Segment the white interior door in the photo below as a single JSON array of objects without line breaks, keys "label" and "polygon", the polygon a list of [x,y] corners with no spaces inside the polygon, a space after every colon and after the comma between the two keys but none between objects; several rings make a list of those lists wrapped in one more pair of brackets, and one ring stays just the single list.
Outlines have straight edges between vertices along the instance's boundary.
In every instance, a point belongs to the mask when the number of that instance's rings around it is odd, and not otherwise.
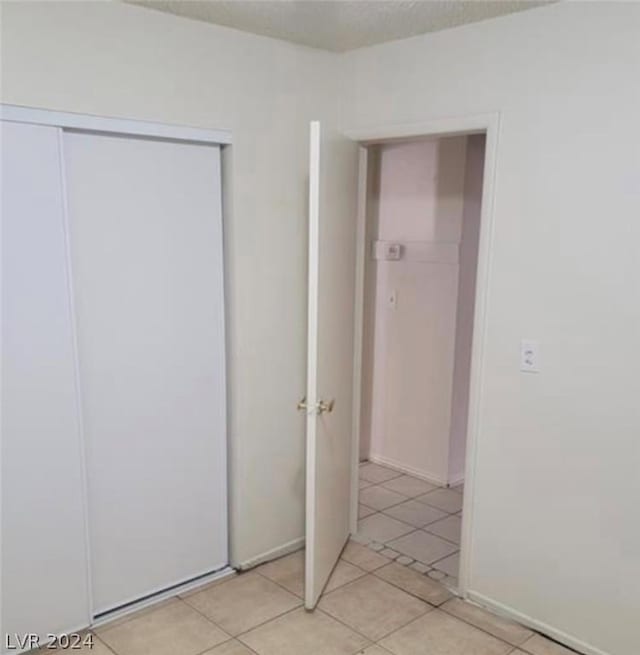
[{"label": "white interior door", "polygon": [[306,538],[305,606],[309,610],[314,608],[349,536],[351,488],[353,369],[354,320],[358,168],[358,145],[336,132],[324,130],[317,121],[311,125],[310,150],[308,336]]},{"label": "white interior door", "polygon": [[227,512],[225,359],[222,240],[219,147],[148,139],[68,132],[64,141],[84,429],[87,454],[89,522],[94,616],[227,565]]}]

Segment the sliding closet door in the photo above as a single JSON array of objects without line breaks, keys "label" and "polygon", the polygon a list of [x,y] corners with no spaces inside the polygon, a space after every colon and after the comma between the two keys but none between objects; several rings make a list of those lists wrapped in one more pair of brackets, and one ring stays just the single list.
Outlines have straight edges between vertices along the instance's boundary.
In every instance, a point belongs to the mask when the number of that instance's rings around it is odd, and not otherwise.
[{"label": "sliding closet door", "polygon": [[222,240],[219,147],[213,146],[68,132],[64,140],[84,426],[87,453],[93,607],[95,615],[222,567],[227,564],[226,429]]},{"label": "sliding closet door", "polygon": [[63,191],[61,175],[59,132],[57,128],[1,121],[2,160],[2,250],[1,255],[2,335],[1,381],[2,397],[1,426],[0,554],[1,585],[0,614],[1,652],[18,646],[23,635],[55,633],[73,630],[87,625],[89,619],[87,589],[86,530],[83,502],[82,458],[65,234]]}]

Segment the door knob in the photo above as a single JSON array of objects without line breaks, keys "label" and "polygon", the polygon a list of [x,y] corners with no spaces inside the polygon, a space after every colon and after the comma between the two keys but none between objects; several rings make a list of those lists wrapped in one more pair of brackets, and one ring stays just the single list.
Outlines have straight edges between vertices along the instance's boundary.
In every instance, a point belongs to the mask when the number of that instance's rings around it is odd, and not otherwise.
[{"label": "door knob", "polygon": [[[328,402],[321,400],[317,402],[316,409],[316,413],[319,414],[326,413],[324,412],[330,413],[333,411],[335,400],[333,399]],[[297,411],[304,411],[308,409],[308,406],[306,396],[297,402]]]},{"label": "door knob", "polygon": [[318,414],[321,414],[325,412],[330,413],[333,411],[335,401],[336,400],[332,399],[328,402],[321,400],[318,402],[317,409]]}]

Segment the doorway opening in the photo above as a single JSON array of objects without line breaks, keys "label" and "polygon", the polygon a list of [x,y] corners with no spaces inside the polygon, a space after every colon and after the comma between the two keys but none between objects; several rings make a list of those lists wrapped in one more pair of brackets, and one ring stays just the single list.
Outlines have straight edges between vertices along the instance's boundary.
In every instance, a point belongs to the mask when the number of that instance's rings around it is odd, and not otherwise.
[{"label": "doorway opening", "polygon": [[360,362],[356,385],[356,429],[358,473],[358,518],[355,538],[385,556],[458,590],[471,382],[471,374],[486,147],[485,132],[398,139],[366,143],[366,175],[361,176],[361,299]]}]

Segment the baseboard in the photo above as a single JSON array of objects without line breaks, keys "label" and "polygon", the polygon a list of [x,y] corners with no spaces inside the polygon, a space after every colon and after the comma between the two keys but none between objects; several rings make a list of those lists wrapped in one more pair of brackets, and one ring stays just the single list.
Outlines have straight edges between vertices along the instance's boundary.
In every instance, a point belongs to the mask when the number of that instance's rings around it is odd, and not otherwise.
[{"label": "baseboard", "polygon": [[248,570],[266,562],[270,561],[299,550],[304,547],[305,541],[305,537],[300,537],[266,552],[251,558],[242,562],[236,566],[237,569],[243,571]]},{"label": "baseboard", "polygon": [[493,600],[477,592],[468,591],[466,595],[468,600],[497,614],[513,620],[519,623],[569,647],[585,655],[611,655],[611,654],[590,645],[543,622],[534,619],[507,606]]},{"label": "baseboard", "polygon": [[447,486],[447,481],[430,472],[414,468],[386,457],[384,457],[374,453],[370,453],[369,457],[369,461],[401,472],[424,480],[438,486]]},{"label": "baseboard", "polygon": [[464,472],[451,477],[448,484],[449,487],[453,487],[458,485],[464,482]]}]

